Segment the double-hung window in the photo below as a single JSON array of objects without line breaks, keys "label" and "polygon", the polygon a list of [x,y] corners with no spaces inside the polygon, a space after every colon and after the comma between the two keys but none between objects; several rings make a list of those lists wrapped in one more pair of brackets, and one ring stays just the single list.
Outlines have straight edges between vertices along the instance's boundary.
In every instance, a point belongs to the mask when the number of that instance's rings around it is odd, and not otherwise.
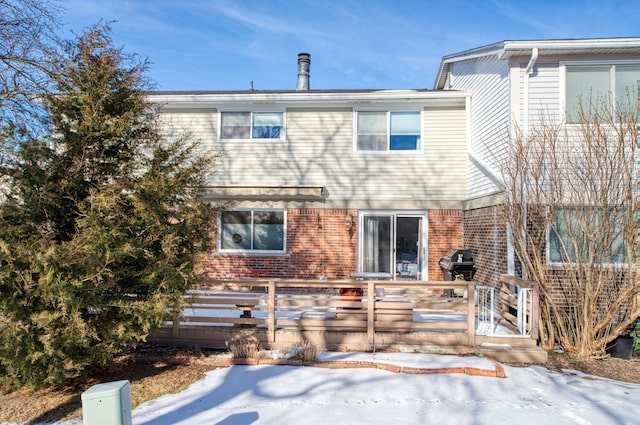
[{"label": "double-hung window", "polygon": [[220,140],[243,140],[264,139],[279,140],[284,139],[284,112],[280,111],[224,111],[220,113]]},{"label": "double-hung window", "polygon": [[594,103],[601,101],[609,102],[614,107],[630,101],[637,102],[637,89],[640,78],[640,64],[594,64],[590,65],[565,65],[565,112],[566,122],[574,124],[579,122],[578,111],[580,102],[587,112]]},{"label": "double-hung window", "polygon": [[279,209],[236,209],[222,212],[219,218],[219,227],[220,231],[219,244],[220,251],[238,251],[255,252],[284,253],[286,249],[285,243],[286,239],[286,211]]},{"label": "double-hung window", "polygon": [[392,151],[418,151],[422,149],[421,142],[421,111],[399,111],[377,110],[375,111],[356,111],[356,151],[375,151],[379,152]]}]

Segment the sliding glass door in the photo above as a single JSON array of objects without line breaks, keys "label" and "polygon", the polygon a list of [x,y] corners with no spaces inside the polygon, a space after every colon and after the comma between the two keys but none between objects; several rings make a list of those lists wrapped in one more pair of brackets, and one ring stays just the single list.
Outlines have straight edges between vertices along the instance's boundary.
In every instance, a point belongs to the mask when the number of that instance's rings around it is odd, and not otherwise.
[{"label": "sliding glass door", "polygon": [[426,246],[426,216],[421,214],[362,212],[360,216],[359,249],[359,271],[366,273],[387,273],[391,279],[400,279],[421,280],[426,278],[423,268],[425,262]]}]

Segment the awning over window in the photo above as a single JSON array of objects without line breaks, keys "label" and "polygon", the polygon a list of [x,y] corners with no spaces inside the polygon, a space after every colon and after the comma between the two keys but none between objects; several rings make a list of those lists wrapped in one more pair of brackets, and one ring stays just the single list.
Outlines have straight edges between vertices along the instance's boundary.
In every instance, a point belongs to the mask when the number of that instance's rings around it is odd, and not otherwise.
[{"label": "awning over window", "polygon": [[312,201],[319,201],[323,199],[327,193],[326,188],[319,186],[219,186],[207,188],[206,197],[215,200],[289,200]]}]

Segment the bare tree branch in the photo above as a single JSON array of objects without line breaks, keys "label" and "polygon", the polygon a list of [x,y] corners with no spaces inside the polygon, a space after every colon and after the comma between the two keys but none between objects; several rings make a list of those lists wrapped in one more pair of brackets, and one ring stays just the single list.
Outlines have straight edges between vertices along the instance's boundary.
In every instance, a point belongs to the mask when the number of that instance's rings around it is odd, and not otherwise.
[{"label": "bare tree branch", "polygon": [[635,267],[638,243],[636,186],[637,136],[637,104],[635,99],[613,105],[607,97],[581,103],[578,111],[579,125],[566,125],[550,113],[543,113],[535,127],[526,135],[518,128],[510,139],[511,151],[502,164],[506,201],[501,217],[513,231],[513,244],[526,277],[538,283],[541,291],[541,338],[545,348],[551,349],[558,344],[568,351],[585,356],[602,354],[607,344],[625,331],[640,315],[637,299],[638,287]]},{"label": "bare tree branch", "polygon": [[3,140],[18,138],[39,121],[32,118],[38,111],[38,105],[33,101],[49,91],[50,80],[48,76],[51,69],[48,52],[56,46],[55,30],[59,27],[57,18],[62,9],[52,0],[0,0],[0,132],[4,135]]}]

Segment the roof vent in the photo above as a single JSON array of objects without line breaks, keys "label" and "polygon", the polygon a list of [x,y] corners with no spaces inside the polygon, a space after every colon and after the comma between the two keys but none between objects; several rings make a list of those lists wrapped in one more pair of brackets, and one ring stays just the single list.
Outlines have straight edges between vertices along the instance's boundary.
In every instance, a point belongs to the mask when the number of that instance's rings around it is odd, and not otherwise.
[{"label": "roof vent", "polygon": [[310,54],[306,53],[298,53],[298,70],[297,91],[309,91],[309,81],[310,59]]}]

